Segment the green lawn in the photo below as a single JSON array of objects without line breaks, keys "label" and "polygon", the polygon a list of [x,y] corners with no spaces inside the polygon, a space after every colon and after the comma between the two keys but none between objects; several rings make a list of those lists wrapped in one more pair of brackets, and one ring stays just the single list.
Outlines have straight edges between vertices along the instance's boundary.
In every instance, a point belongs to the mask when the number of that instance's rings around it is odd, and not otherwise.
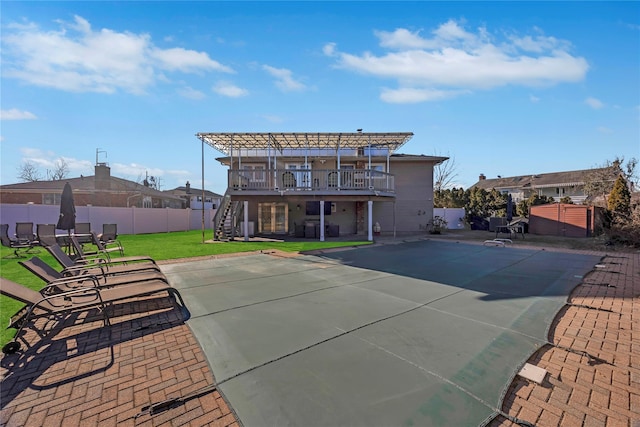
[{"label": "green lawn", "polygon": [[[312,240],[292,242],[248,242],[240,241],[202,244],[202,230],[195,231],[134,235],[122,235],[118,237],[125,250],[125,256],[148,255],[158,261],[174,259],[272,249],[276,249],[288,252],[295,252],[326,248],[360,245],[370,243],[365,241],[329,241],[321,242]],[[44,282],[18,264],[19,259],[4,257],[13,256],[13,252],[5,247],[0,247],[0,276],[37,290],[43,286]],[[0,295],[0,346],[4,344],[13,338],[16,331],[12,329],[6,329],[11,316],[21,308],[23,304],[5,296]],[[50,254],[43,248],[39,248],[30,256],[37,256],[58,270],[62,269]],[[211,239],[212,230],[205,230],[205,240]]]}]

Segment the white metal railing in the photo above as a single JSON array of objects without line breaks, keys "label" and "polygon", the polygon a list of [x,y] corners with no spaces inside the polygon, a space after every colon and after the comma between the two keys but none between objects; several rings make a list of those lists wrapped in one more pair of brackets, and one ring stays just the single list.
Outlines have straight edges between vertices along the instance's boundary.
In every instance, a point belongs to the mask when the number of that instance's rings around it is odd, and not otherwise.
[{"label": "white metal railing", "polygon": [[394,192],[395,188],[394,175],[371,169],[275,169],[267,170],[245,169],[228,170],[228,185],[231,190],[266,191],[299,190],[314,190],[318,191],[341,190],[360,190],[390,192]]}]

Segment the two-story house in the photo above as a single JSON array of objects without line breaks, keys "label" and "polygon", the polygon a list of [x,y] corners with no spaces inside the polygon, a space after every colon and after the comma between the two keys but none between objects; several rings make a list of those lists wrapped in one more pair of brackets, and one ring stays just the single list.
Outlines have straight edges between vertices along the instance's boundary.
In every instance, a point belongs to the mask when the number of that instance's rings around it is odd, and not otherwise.
[{"label": "two-story house", "polygon": [[587,195],[584,190],[585,183],[594,177],[604,179],[612,185],[618,174],[618,169],[610,167],[538,174],[507,177],[487,178],[484,174],[480,174],[479,179],[471,188],[477,187],[487,190],[495,189],[504,194],[510,194],[516,203],[526,199],[535,194],[542,196],[553,197],[556,202],[567,196],[576,204],[585,202]]},{"label": "two-story house", "polygon": [[396,154],[397,150],[413,137],[413,133],[197,133],[199,139],[226,156],[215,159],[228,168],[227,189],[214,220],[214,238],[223,239],[235,236],[236,230],[247,239],[251,222],[258,234],[286,234],[323,240],[327,237],[346,235],[365,235],[372,241],[374,233],[395,234],[406,234],[426,231],[433,216],[433,167],[448,158],[435,156]]}]

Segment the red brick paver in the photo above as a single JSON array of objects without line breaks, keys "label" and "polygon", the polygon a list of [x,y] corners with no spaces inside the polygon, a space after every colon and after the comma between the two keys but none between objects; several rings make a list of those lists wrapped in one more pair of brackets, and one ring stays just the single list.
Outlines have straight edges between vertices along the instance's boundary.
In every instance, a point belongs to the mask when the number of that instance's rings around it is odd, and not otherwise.
[{"label": "red brick paver", "polygon": [[[236,417],[217,390],[205,356],[187,325],[182,320],[180,312],[167,297],[142,299],[133,303],[116,305],[112,311],[110,328],[104,327],[99,313],[81,313],[55,323],[42,318],[35,323],[35,328],[46,328],[46,334],[39,338],[32,327],[27,329],[24,337],[31,346],[16,354],[3,356],[0,365],[0,372],[2,376],[0,426],[72,426],[238,426]],[[175,398],[179,399],[166,406],[155,406],[153,411],[148,410],[149,406]]]},{"label": "red brick paver", "polygon": [[[554,345],[545,346],[527,361],[548,371],[545,381],[540,385],[516,376],[505,397],[502,410],[510,416],[537,426],[611,426],[640,427],[640,253],[615,253],[605,255],[600,263],[570,295],[567,306],[559,313],[552,327],[549,339]],[[516,420],[500,416],[489,424],[493,427],[502,426],[516,426]]]}]

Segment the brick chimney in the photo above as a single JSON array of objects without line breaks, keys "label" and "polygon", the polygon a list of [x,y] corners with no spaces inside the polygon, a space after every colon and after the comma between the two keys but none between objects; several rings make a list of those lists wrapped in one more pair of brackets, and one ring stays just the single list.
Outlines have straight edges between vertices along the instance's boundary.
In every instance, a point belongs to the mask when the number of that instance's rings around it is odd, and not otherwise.
[{"label": "brick chimney", "polygon": [[110,173],[110,167],[105,163],[98,163],[95,167],[95,188],[101,190],[109,190],[111,186]]},{"label": "brick chimney", "polygon": [[480,180],[485,180],[486,178],[486,176],[485,175],[481,173],[479,176],[479,180],[482,181]]}]

